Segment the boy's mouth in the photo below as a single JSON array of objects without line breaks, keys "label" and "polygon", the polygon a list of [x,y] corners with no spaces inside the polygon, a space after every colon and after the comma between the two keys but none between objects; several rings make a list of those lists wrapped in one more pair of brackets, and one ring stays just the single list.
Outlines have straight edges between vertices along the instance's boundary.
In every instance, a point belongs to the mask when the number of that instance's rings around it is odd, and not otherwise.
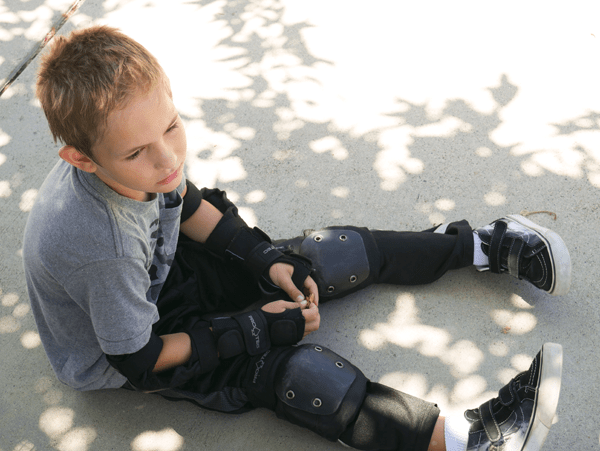
[{"label": "boy's mouth", "polygon": [[158,182],[159,185],[165,185],[170,183],[174,180],[175,180],[178,175],[180,168],[179,168],[170,175],[164,179]]}]

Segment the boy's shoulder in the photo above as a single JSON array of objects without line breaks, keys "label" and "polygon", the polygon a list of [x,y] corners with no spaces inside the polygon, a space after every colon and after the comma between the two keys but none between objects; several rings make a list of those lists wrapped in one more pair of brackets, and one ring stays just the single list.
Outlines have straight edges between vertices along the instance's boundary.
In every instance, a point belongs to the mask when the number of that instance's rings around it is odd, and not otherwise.
[{"label": "boy's shoulder", "polygon": [[108,207],[106,201],[99,195],[94,192],[88,184],[84,173],[63,160],[59,160],[50,172],[40,188],[34,205],[28,218],[26,230],[26,238],[37,234],[53,241],[61,239],[68,241],[93,235],[97,228],[103,229],[107,224],[106,211]]},{"label": "boy's shoulder", "polygon": [[53,265],[60,263],[72,266],[80,266],[97,259],[109,259],[123,257],[129,247],[129,231],[137,228],[145,235],[144,224],[153,220],[156,213],[152,206],[141,203],[128,203],[128,199],[118,195],[96,177],[60,160],[50,172],[39,191],[33,208],[30,213],[25,230],[24,243],[24,258],[31,257],[52,260]]}]

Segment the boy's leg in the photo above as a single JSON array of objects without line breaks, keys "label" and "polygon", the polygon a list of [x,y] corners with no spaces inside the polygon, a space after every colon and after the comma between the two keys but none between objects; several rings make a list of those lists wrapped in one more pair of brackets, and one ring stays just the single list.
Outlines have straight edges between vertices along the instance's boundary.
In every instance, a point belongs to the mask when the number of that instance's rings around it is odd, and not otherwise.
[{"label": "boy's leg", "polygon": [[307,428],[332,441],[338,440],[357,449],[374,450],[410,450],[427,451],[440,410],[435,405],[368,380],[359,369],[346,360],[325,347],[307,343],[298,347],[275,348],[261,356],[253,357],[243,384],[252,406],[267,408],[276,412],[278,417]]},{"label": "boy's leg", "polygon": [[400,285],[413,285],[431,283],[438,279],[448,271],[465,267],[472,265],[474,252],[473,241],[473,231],[466,220],[447,225],[442,233],[435,227],[422,232],[371,231],[381,252],[381,263],[378,274],[377,283],[388,283]]},{"label": "boy's leg", "polygon": [[340,227],[330,227],[316,231],[308,231],[304,236],[276,243],[280,248],[285,248],[311,259],[315,270],[313,276],[319,287],[320,298],[324,301],[341,297],[365,287],[372,283],[388,283],[400,285],[410,285],[430,283],[438,279],[449,270],[470,266],[475,262],[479,270],[489,270],[496,273],[507,273],[517,278],[526,280],[538,288],[554,295],[567,294],[571,278],[571,264],[567,247],[558,234],[518,215],[510,215],[473,231],[466,221],[447,224],[421,232],[372,231],[367,229],[348,226]]},{"label": "boy's leg", "polygon": [[368,381],[362,373],[348,361],[323,347],[314,345],[274,348],[262,355],[253,357],[243,356],[224,362],[221,368],[187,383],[183,388],[160,394],[168,398],[185,399],[204,407],[225,412],[240,413],[253,407],[264,407],[276,412],[278,417],[307,428],[331,441],[337,440],[356,449],[368,450],[463,451],[539,451],[544,443],[556,412],[560,390],[562,367],[562,347],[548,342],[537,355],[528,370],[517,375],[499,391],[499,396],[484,403],[476,409],[467,410],[462,418],[443,418],[435,405],[379,384]]},{"label": "boy's leg", "polygon": [[312,261],[315,272],[313,276],[319,286],[320,298],[324,301],[338,298],[361,289],[373,283],[385,283],[401,285],[412,285],[430,283],[436,280],[449,270],[473,265],[473,232],[466,220],[447,225],[442,233],[436,233],[436,227],[422,232],[410,232],[380,231],[348,226],[338,227],[330,227],[289,240],[277,242],[277,246],[308,257]]},{"label": "boy's leg", "polygon": [[[250,401],[255,406],[265,407],[275,411],[279,417],[307,428],[330,440],[338,439],[349,446],[364,450],[426,450],[475,451],[539,451],[544,443],[556,412],[560,391],[562,367],[562,346],[547,342],[535,357],[528,370],[517,375],[499,391],[499,396],[484,403],[480,407],[466,411],[463,419],[442,419],[436,406],[385,386],[368,381],[360,371],[349,362],[325,348],[313,345],[276,349],[252,359],[244,384]],[[447,429],[442,435],[442,427]]]},{"label": "boy's leg", "polygon": [[[342,383],[344,378],[335,373],[306,375],[302,370],[321,371],[323,365],[315,365],[312,357],[306,357],[305,347],[274,348],[265,354],[257,357],[240,356],[225,362],[215,371],[201,376],[177,390],[162,394],[168,397],[191,400],[204,407],[225,412],[240,412],[254,406],[267,407],[277,412],[279,416],[312,429],[329,439],[340,438],[343,442],[360,449],[427,449],[439,417],[437,408],[433,405],[369,381],[352,364],[329,352],[332,371],[353,368],[355,378]],[[249,276],[241,275],[238,267],[232,267],[218,259],[204,258],[201,245],[190,254],[190,246],[178,254],[174,272],[170,275],[159,300],[159,307],[166,316],[175,312],[165,327],[170,328],[182,315],[218,309],[236,309],[259,298],[258,290],[248,291],[254,284]],[[542,392],[543,380],[556,379],[556,371],[547,372],[545,379],[530,370],[527,374],[519,376],[500,392],[499,402],[489,403],[492,420],[515,413],[517,409],[523,410],[524,402],[529,406],[529,416],[521,416],[518,430],[501,430],[502,438],[511,437],[511,443],[519,443],[514,437],[524,437],[528,444],[525,448],[497,448],[503,450],[538,450],[532,443],[542,442],[550,424],[547,419],[556,407],[557,385]],[[290,403],[294,400],[308,400],[314,409],[322,413],[332,400],[340,403],[334,414],[323,415],[307,412]],[[472,423],[469,440],[478,442],[488,435],[484,416]],[[442,260],[449,263],[442,273],[460,263],[462,256],[454,260],[455,243]],[[300,388],[288,399],[286,382],[292,382]],[[534,420],[540,400],[549,398],[551,402],[545,402],[538,420]],[[321,388],[322,397],[314,404],[319,395],[305,390],[316,386]],[[209,304],[198,303],[196,296],[208,295]],[[507,394],[517,393],[518,405],[506,398]],[[536,359],[532,368],[541,368],[541,353]],[[470,411],[474,420],[481,412],[481,408]],[[199,279],[188,275],[195,275],[200,268],[203,272]],[[386,264],[384,258],[379,269],[385,273]],[[215,272],[226,279],[214,280]],[[201,261],[199,266],[192,263],[198,257]],[[538,393],[551,393],[538,399]],[[182,303],[183,309],[176,308],[177,302]]]},{"label": "boy's leg", "polygon": [[253,357],[246,355],[223,361],[218,369],[210,373],[202,375],[178,388],[159,392],[161,396],[171,400],[184,400],[208,409],[237,414],[259,407],[271,409],[280,418],[309,429],[330,441],[339,441],[356,449],[371,450],[427,451],[440,410],[433,404],[370,381],[351,363],[324,347],[313,345],[302,346],[273,348],[262,355]]}]

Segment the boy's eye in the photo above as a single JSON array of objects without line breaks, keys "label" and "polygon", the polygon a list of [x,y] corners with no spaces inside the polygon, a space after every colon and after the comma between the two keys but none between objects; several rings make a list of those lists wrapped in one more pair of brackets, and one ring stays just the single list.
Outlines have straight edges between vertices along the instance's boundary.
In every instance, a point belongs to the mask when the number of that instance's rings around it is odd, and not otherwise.
[{"label": "boy's eye", "polygon": [[127,157],[127,160],[133,160],[137,158],[141,153],[143,149],[144,148],[141,148],[137,150],[132,154]]},{"label": "boy's eye", "polygon": [[[135,160],[141,153],[145,148],[146,147],[142,147],[130,155],[125,158],[130,161]],[[174,122],[167,130],[167,132],[170,132],[177,128],[178,128],[178,122]]]}]

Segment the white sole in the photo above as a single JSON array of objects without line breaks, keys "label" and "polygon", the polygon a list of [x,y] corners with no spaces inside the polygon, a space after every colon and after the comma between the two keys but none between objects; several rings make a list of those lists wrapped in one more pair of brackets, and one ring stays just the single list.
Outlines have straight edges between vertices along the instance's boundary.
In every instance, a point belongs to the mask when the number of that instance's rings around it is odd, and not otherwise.
[{"label": "white sole", "polygon": [[562,346],[554,343],[545,343],[542,348],[540,380],[540,385],[536,395],[536,406],[534,415],[527,438],[521,451],[537,451],[541,449],[550,429],[556,413],[560,393],[563,357]]},{"label": "white sole", "polygon": [[546,245],[550,256],[550,262],[554,276],[552,286],[548,293],[555,296],[563,295],[567,294],[570,288],[571,280],[571,259],[566,245],[560,236],[555,232],[547,228],[541,226],[520,215],[507,215],[506,217],[535,231]]}]

